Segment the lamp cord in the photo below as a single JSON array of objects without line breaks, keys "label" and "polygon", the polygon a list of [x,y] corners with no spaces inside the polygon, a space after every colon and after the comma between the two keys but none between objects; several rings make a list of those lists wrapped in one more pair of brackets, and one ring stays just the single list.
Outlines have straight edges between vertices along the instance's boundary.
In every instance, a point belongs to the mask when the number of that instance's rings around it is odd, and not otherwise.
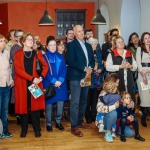
[{"label": "lamp cord", "polygon": [[47,9],[47,0],[46,1],[46,11]]}]

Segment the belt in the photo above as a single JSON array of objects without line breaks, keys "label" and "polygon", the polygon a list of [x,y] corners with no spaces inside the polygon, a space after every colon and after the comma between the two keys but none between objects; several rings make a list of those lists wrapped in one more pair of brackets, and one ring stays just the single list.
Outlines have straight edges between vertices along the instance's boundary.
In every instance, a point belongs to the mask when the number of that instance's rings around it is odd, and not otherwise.
[{"label": "belt", "polygon": [[142,67],[150,67],[150,63],[141,63]]}]

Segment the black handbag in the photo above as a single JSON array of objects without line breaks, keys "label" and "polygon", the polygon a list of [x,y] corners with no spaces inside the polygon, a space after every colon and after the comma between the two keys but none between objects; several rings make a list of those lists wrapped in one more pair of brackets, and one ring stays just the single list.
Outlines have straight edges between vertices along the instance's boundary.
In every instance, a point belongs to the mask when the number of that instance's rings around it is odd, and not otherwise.
[{"label": "black handbag", "polygon": [[[51,83],[44,91],[45,100],[47,100],[55,96],[56,94],[55,88],[53,84]],[[46,55],[45,56],[46,58],[48,63],[51,75],[52,75],[52,69],[49,61]]]},{"label": "black handbag", "polygon": [[37,51],[36,54],[36,70],[39,75],[40,76],[42,72],[43,69],[42,64],[38,58],[37,54],[39,53]]},{"label": "black handbag", "polygon": [[56,94],[55,88],[53,84],[50,84],[44,91],[45,100],[47,100],[55,96]]}]

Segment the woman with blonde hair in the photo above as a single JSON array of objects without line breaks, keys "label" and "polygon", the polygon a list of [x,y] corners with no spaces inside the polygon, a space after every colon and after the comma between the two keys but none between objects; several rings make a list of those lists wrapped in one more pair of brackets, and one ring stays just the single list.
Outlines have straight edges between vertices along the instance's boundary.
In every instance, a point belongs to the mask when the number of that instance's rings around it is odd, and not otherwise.
[{"label": "woman with blonde hair", "polygon": [[125,46],[123,38],[121,36],[117,36],[115,39],[115,43],[116,47],[108,56],[106,62],[106,70],[110,72],[110,73],[113,72],[117,73],[119,76],[120,81],[119,84],[119,88],[120,92],[124,91],[128,91],[130,94],[134,102],[135,102],[135,97],[133,87],[134,83],[133,76],[133,72],[131,71],[136,71],[137,67],[137,64],[132,54],[129,50],[124,49]]}]

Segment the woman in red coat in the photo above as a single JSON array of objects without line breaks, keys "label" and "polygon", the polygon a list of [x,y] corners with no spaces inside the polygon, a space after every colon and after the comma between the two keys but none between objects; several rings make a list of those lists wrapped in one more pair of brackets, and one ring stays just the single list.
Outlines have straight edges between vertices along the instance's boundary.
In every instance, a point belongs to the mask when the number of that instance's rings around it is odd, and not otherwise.
[{"label": "woman in red coat", "polygon": [[[20,40],[23,46],[23,49],[16,52],[14,58],[15,78],[15,98],[16,96],[15,110],[16,114],[20,114],[20,118],[22,131],[20,137],[26,137],[27,132],[28,128],[28,116],[30,113],[31,117],[32,123],[35,134],[35,137],[40,137],[41,135],[40,130],[40,111],[41,109],[45,109],[45,103],[44,94],[39,97],[35,99],[27,88],[32,84],[38,85],[43,91],[42,81],[42,78],[46,76],[48,69],[48,68],[47,64],[42,56],[42,53],[38,50],[36,51],[32,49],[33,45],[33,36],[29,33],[24,33]],[[38,74],[36,70],[36,59],[38,58],[41,63],[42,63],[43,69],[43,70],[40,76]],[[36,57],[37,54],[37,58]]]}]

